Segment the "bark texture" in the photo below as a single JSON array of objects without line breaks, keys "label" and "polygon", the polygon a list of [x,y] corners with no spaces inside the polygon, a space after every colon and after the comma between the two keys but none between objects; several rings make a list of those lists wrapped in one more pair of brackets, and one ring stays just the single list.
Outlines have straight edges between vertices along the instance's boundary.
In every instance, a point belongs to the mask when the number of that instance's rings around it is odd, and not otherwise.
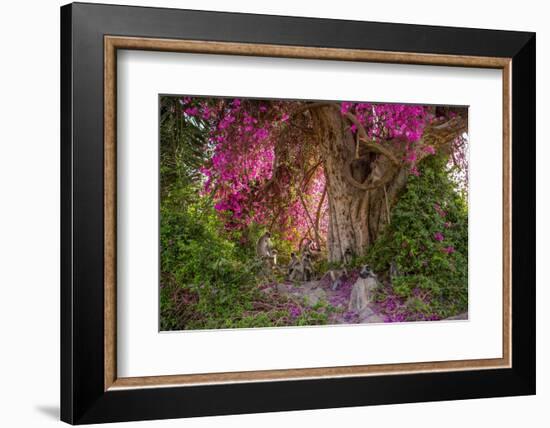
[{"label": "bark texture", "polygon": [[361,255],[377,238],[384,227],[389,222],[391,209],[395,203],[398,194],[406,184],[407,172],[404,167],[396,167],[389,158],[362,145],[358,149],[355,137],[349,129],[350,123],[337,109],[328,106],[313,110],[312,114],[318,133],[319,147],[321,151],[327,186],[327,194],[329,206],[329,227],[327,241],[329,262],[341,262],[348,247],[355,255]]}]

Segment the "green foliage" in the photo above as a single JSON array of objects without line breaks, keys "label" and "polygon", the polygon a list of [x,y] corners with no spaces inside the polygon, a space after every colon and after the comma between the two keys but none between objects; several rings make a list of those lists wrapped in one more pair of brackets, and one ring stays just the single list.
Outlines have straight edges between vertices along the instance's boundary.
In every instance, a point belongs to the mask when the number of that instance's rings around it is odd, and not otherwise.
[{"label": "green foliage", "polygon": [[[208,130],[206,123],[199,118],[191,118],[185,115],[179,98],[166,96],[160,98],[160,164],[161,192],[166,192],[175,188],[184,189],[185,185],[196,183],[200,178],[198,170],[209,157]],[[191,194],[187,193],[179,193],[185,202]]]},{"label": "green foliage", "polygon": [[422,163],[419,176],[410,176],[407,186],[392,212],[391,223],[369,251],[367,258],[376,272],[388,272],[393,260],[400,274],[393,280],[392,289],[386,289],[385,294],[391,293],[403,299],[409,312],[436,316],[442,318],[467,310],[468,280],[468,227],[467,204],[450,179],[444,156],[431,156]]},{"label": "green foliage", "polygon": [[208,201],[199,198],[196,202],[185,206],[172,205],[167,197],[161,205],[161,264],[163,272],[169,272],[177,283],[184,285],[191,291],[197,294],[199,298],[197,309],[206,312],[224,312],[235,303],[235,299],[239,294],[243,285],[254,282],[254,274],[248,266],[236,257],[235,245],[226,239],[218,232],[220,228],[219,222]]}]

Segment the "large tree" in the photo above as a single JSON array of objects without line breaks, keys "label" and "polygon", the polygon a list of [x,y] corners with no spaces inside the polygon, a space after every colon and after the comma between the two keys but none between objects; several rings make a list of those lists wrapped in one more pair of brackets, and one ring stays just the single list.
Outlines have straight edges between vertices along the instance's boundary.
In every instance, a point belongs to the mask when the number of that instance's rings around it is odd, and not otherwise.
[{"label": "large tree", "polygon": [[359,256],[375,242],[383,228],[391,220],[391,211],[411,174],[418,174],[417,165],[427,156],[443,152],[455,164],[464,167],[467,120],[466,109],[394,104],[349,103],[190,98],[180,100],[184,117],[209,128],[208,160],[201,170],[205,177],[204,190],[215,198],[217,209],[224,218],[227,228],[243,228],[255,221],[297,243],[306,237],[327,248],[329,261],[340,261],[347,248]]}]

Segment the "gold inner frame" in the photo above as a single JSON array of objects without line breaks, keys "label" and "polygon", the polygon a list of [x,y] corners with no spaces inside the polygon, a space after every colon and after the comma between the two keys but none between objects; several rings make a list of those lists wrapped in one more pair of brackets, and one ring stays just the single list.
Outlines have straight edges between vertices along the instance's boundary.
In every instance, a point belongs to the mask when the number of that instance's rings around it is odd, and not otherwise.
[{"label": "gold inner frame", "polygon": [[[225,383],[368,376],[373,375],[507,368],[511,367],[511,209],[511,62],[511,58],[426,54],[345,49],[222,42],[179,40],[110,36],[104,36],[104,387],[105,391],[113,389]],[[503,309],[503,322],[502,326],[503,342],[502,358],[351,366],[216,373],[121,378],[117,377],[116,356],[116,235],[117,215],[116,206],[117,173],[116,166],[116,127],[117,49],[272,57],[428,65],[471,67],[501,69],[503,85]]]}]

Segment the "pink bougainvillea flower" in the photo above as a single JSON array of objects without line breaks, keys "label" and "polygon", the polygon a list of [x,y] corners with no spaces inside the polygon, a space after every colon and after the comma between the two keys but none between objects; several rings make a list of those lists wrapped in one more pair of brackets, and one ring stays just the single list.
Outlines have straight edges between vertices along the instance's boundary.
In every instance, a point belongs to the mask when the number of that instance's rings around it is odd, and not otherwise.
[{"label": "pink bougainvillea flower", "polygon": [[406,156],[406,161],[412,163],[416,162],[417,158],[417,154],[413,151],[410,151]]},{"label": "pink bougainvillea flower", "polygon": [[296,318],[300,316],[302,312],[301,308],[295,305],[291,305],[289,309],[289,313],[292,318]]},{"label": "pink bougainvillea flower", "polygon": [[350,102],[342,102],[341,105],[341,109],[340,107],[341,114],[345,114],[349,112],[352,106],[352,103]]},{"label": "pink bougainvillea flower", "polygon": [[436,232],[434,235],[434,239],[439,242],[443,241],[445,239],[444,235],[440,232]]},{"label": "pink bougainvillea flower", "polygon": [[433,146],[429,145],[425,147],[424,146],[424,151],[429,154],[434,155],[436,152],[435,148]]},{"label": "pink bougainvillea flower", "polygon": [[454,247],[453,246],[450,246],[443,248],[443,252],[445,252],[447,254],[451,254],[455,252],[456,251]]},{"label": "pink bougainvillea flower", "polygon": [[198,112],[199,112],[197,107],[190,107],[185,109],[185,114],[189,115],[190,116],[194,116],[198,114]]}]

